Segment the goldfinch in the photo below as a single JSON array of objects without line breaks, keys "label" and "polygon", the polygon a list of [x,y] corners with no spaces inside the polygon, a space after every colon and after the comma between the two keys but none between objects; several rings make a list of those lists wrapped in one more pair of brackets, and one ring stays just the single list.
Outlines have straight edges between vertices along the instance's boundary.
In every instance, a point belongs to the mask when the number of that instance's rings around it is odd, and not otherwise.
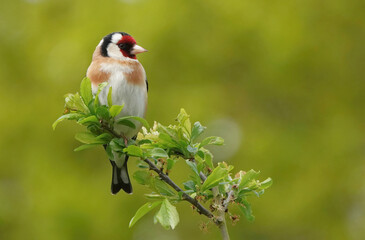
[{"label": "goldfinch", "polygon": [[[95,96],[99,83],[107,82],[108,84],[99,94],[99,100],[101,105],[108,105],[107,97],[110,87],[112,87],[112,101],[114,105],[125,105],[122,111],[115,119],[125,116],[133,116],[144,117],[147,106],[147,98],[148,84],[145,71],[141,63],[137,60],[136,55],[148,51],[137,44],[133,37],[124,32],[113,32],[104,37],[97,46],[93,54],[91,63],[87,71],[87,77],[91,79],[93,93]],[[112,194],[116,194],[122,189],[127,193],[132,193],[132,188],[127,167],[128,156],[124,155],[120,156],[114,153],[114,159],[110,160],[112,167],[112,177],[111,190]],[[114,130],[127,139],[133,138],[137,134],[141,127],[140,123],[135,121],[136,128],[135,129],[122,125],[115,125]]]}]

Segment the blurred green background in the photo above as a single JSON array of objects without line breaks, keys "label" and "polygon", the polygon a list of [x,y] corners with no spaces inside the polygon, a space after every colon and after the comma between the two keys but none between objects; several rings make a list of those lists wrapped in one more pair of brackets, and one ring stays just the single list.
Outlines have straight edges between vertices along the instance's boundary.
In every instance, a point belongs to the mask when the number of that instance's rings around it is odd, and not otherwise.
[{"label": "blurred green background", "polygon": [[[171,123],[182,106],[196,120],[209,127],[208,134],[220,135],[226,139],[226,146],[215,150],[217,160],[224,160],[243,170],[256,169],[261,171],[261,179],[271,176],[275,184],[259,199],[252,199],[256,222],[250,223],[243,218],[234,226],[228,226],[233,239],[365,239],[365,223],[365,78],[365,2],[353,0],[295,1],[239,0],[214,1],[160,0],[89,1],[56,0],[2,0],[0,4],[0,69],[1,77],[0,100],[1,105],[0,172],[0,239],[8,240],[23,239],[153,239],[220,239],[219,232],[210,224],[207,233],[200,233],[199,224],[207,221],[204,217],[193,213],[187,202],[178,207],[181,221],[176,230],[168,231],[153,223],[153,214],[149,215],[132,229],[128,229],[128,222],[138,207],[144,203],[145,188],[134,183],[134,195],[110,195],[111,168],[102,148],[77,153],[72,150],[79,145],[72,136],[82,128],[70,122],[61,123],[54,132],[50,125],[63,111],[63,94],[76,92],[89,64],[95,47],[104,35],[114,31],[125,31],[134,36],[138,43],[150,51],[138,57],[146,69],[150,85],[147,120],[151,123],[155,120],[165,124]],[[180,163],[182,171],[171,174],[179,183],[187,173],[187,168]],[[137,168],[129,164],[131,173]]]}]

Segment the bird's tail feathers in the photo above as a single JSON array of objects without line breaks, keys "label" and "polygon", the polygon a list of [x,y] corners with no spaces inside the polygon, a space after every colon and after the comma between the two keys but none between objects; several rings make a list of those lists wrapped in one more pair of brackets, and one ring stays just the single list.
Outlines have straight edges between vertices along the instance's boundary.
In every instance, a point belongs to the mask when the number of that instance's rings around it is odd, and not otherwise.
[{"label": "bird's tail feathers", "polygon": [[129,176],[127,166],[128,156],[126,156],[125,161],[121,168],[118,167],[114,161],[110,160],[112,167],[112,174],[111,193],[113,194],[117,194],[122,188],[126,193],[130,194],[133,192],[132,187]]}]

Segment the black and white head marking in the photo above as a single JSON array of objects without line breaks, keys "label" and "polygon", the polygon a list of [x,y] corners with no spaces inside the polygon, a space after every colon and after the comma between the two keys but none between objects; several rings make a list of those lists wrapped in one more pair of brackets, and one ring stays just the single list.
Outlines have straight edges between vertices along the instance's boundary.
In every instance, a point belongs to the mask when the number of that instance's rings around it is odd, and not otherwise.
[{"label": "black and white head marking", "polygon": [[134,55],[130,54],[130,52],[135,43],[134,39],[128,34],[124,32],[114,32],[110,34],[109,34],[103,38],[99,44],[101,49],[101,55],[105,57],[109,57],[114,58],[120,60],[131,59],[135,59]]},{"label": "black and white head marking", "polygon": [[110,43],[114,43],[115,44],[124,36],[130,36],[130,35],[124,32],[113,32],[104,37],[102,40],[99,44],[101,44],[101,55],[105,57],[109,57],[107,48]]}]

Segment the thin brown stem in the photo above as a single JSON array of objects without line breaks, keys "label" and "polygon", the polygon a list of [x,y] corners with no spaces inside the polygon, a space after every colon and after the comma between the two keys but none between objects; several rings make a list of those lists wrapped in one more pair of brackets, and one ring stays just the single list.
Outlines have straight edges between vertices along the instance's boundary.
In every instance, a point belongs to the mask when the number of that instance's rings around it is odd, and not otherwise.
[{"label": "thin brown stem", "polygon": [[108,126],[103,123],[100,123],[103,125],[101,125],[104,130],[111,134],[115,137],[119,138],[123,138],[123,136],[119,134],[112,129]]},{"label": "thin brown stem", "polygon": [[[215,216],[207,209],[195,199],[191,197],[187,194],[175,183],[169,178],[169,176],[156,166],[152,161],[148,159],[143,160],[149,165],[150,169],[158,174],[161,179],[168,184],[177,192],[182,192],[182,198],[190,203],[198,209],[198,212],[204,215],[213,220],[213,222],[217,225],[220,230],[223,240],[231,240],[228,233],[227,226],[225,218],[225,211],[229,202],[228,198],[231,198],[230,194],[228,194],[227,202],[221,203],[222,202],[216,187],[212,189],[214,197],[216,202],[219,206],[218,211],[218,216]],[[104,124],[102,124],[102,128],[114,136],[118,138],[122,138],[123,136],[119,134]],[[204,182],[207,178],[203,172],[200,172],[199,175],[203,182]],[[195,161],[195,159],[192,160]]]},{"label": "thin brown stem", "polygon": [[187,201],[196,207],[200,213],[208,217],[209,218],[213,218],[214,216],[211,212],[202,205],[195,199],[191,197],[187,194],[176,184],[165,174],[159,169],[158,169],[156,165],[148,159],[143,160],[149,165],[150,169],[154,171],[160,176],[161,180],[165,181],[168,184],[176,191],[178,192],[182,192],[182,195],[183,199]]}]

